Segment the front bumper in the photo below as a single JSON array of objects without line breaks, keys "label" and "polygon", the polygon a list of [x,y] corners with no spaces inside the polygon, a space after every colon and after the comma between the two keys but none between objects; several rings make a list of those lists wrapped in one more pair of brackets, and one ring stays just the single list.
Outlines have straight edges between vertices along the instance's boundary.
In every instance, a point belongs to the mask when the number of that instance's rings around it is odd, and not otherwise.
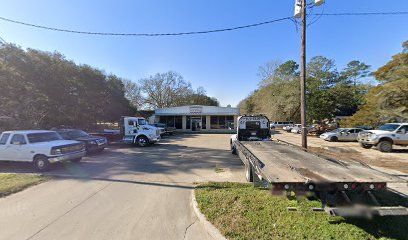
[{"label": "front bumper", "polygon": [[375,139],[361,138],[356,139],[358,140],[358,142],[365,144],[374,145],[378,144],[378,139]]},{"label": "front bumper", "polygon": [[153,137],[149,136],[149,141],[152,143],[159,142],[161,138],[160,134],[159,136],[157,136]]},{"label": "front bumper", "polygon": [[48,160],[50,163],[54,163],[59,162],[72,160],[84,157],[86,155],[86,151],[84,150],[81,151],[72,153],[62,154],[63,155],[50,156],[49,155]]},{"label": "front bumper", "polygon": [[107,147],[107,143],[103,143],[101,144],[90,144],[85,147],[87,147],[87,151],[89,152],[93,152],[96,151],[101,150]]}]

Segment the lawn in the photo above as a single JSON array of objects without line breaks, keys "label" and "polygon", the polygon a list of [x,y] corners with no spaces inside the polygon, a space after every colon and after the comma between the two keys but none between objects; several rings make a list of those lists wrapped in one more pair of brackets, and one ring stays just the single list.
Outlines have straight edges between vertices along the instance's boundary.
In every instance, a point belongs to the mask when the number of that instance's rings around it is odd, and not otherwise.
[{"label": "lawn", "polygon": [[[364,219],[345,219],[341,217],[332,217],[323,212],[312,212],[311,207],[321,207],[321,203],[316,200],[290,200],[282,196],[273,196],[268,189],[255,188],[250,184],[230,183],[209,183],[198,186],[195,192],[198,205],[201,211],[221,232],[225,236],[229,239],[334,239],[408,239],[408,217],[391,217],[375,218],[371,220]],[[299,211],[288,211],[286,207],[297,207]]]},{"label": "lawn", "polygon": [[28,187],[42,182],[46,180],[46,178],[40,175],[36,174],[24,174],[4,173],[0,173],[0,197],[3,197],[22,190]]}]

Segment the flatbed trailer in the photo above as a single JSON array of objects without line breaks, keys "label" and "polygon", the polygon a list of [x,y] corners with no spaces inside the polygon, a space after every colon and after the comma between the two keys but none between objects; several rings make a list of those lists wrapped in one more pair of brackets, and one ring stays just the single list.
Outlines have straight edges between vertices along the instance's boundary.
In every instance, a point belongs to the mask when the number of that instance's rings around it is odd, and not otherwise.
[{"label": "flatbed trailer", "polygon": [[[368,166],[358,162],[345,162],[330,158],[327,158],[311,153],[304,149],[285,143],[268,139],[251,141],[238,138],[230,141],[233,152],[237,154],[245,165],[246,175],[247,180],[254,183],[255,186],[262,186],[269,187],[273,194],[288,194],[305,195],[309,193],[315,194],[322,202],[322,208],[317,210],[323,210],[332,215],[350,216],[373,215],[378,215],[382,216],[391,215],[408,215],[408,208],[401,206],[382,206],[372,192],[387,190],[387,183],[394,182],[401,182],[401,179],[373,169]],[[369,206],[353,202],[349,196],[353,194],[363,196],[371,201]]]}]

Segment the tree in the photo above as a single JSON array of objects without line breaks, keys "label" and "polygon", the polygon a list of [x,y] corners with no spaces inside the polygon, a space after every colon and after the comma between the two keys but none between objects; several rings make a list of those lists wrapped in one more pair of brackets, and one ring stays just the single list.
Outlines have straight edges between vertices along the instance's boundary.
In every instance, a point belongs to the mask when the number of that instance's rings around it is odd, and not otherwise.
[{"label": "tree", "polygon": [[365,102],[358,111],[351,117],[344,121],[344,125],[350,126],[365,125],[378,126],[379,124],[391,121],[408,121],[408,61],[407,42],[404,42],[402,52],[392,57],[392,60],[377,70],[374,75],[380,83],[378,86],[372,88],[367,94],[365,98]]},{"label": "tree", "polygon": [[190,82],[184,80],[184,79],[180,74],[170,71],[165,73],[157,73],[156,75],[140,80],[140,88],[144,96],[144,103],[147,107],[154,108],[159,108],[172,107],[186,105],[205,105],[218,106],[219,104],[217,99],[207,96],[204,88],[200,87],[195,92],[193,89]]},{"label": "tree", "polygon": [[88,128],[100,121],[117,121],[121,115],[131,114],[133,110],[129,102],[124,95],[124,87],[120,78],[114,75],[107,75],[102,71],[87,65],[78,65],[64,57],[60,52],[46,52],[33,49],[24,50],[12,44],[5,44],[0,50],[0,115],[6,116],[13,119],[14,126],[8,126],[16,129],[27,128],[49,128],[63,125],[81,128]]},{"label": "tree", "polygon": [[190,105],[195,105],[214,106],[219,106],[219,103],[217,99],[213,97],[208,96],[204,88],[203,87],[199,87],[196,91],[187,96],[186,102]]},{"label": "tree", "polygon": [[143,107],[144,103],[144,100],[142,95],[142,91],[138,84],[130,80],[123,80],[124,87],[125,91],[125,97],[129,100],[130,104],[136,109],[139,110]]}]

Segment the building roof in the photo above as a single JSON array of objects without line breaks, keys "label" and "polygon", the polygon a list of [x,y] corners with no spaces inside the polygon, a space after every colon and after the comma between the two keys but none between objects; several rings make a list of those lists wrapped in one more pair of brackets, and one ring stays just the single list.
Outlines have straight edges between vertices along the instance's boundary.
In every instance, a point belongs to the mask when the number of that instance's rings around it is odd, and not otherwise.
[{"label": "building roof", "polygon": [[239,115],[239,108],[227,107],[210,106],[194,105],[190,105],[186,106],[173,107],[165,108],[159,108],[155,110],[155,114],[156,116],[160,116],[189,115]]}]

